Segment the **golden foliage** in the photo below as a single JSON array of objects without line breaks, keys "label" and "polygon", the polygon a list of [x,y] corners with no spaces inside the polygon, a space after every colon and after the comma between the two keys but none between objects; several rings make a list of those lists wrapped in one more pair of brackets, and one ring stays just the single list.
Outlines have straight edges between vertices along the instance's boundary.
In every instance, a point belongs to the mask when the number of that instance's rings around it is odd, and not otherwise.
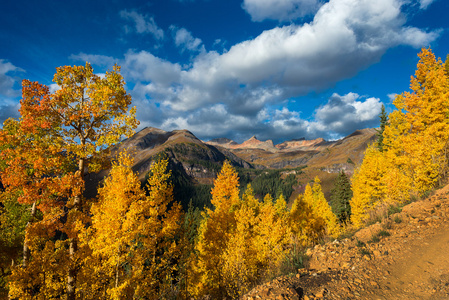
[{"label": "golden foliage", "polygon": [[354,197],[351,202],[352,220],[356,227],[360,227],[364,222],[367,216],[367,212],[381,202],[394,203],[400,203],[408,200],[411,195],[421,195],[435,187],[446,175],[448,170],[448,162],[449,118],[449,77],[445,66],[440,59],[436,58],[430,49],[423,48],[418,55],[420,59],[415,75],[411,77],[411,92],[405,92],[397,96],[393,102],[397,109],[389,115],[389,123],[386,127],[383,134],[384,152],[379,152],[370,147],[366,150],[365,159],[354,175],[352,186],[354,193]]},{"label": "golden foliage", "polygon": [[257,282],[278,266],[286,253],[291,234],[287,222],[287,212],[285,200],[282,196],[274,204],[270,196],[265,196],[263,204],[255,198],[250,184],[240,200],[238,193],[238,175],[229,163],[225,162],[212,190],[214,210],[206,209],[203,221],[200,227],[198,241],[196,248],[198,254],[197,261],[193,266],[194,276],[190,289],[194,296],[210,295],[215,298],[229,297],[235,299],[239,297]]},{"label": "golden foliage", "polygon": [[86,241],[92,250],[93,260],[101,263],[93,264],[92,276],[103,280],[90,287],[91,300],[99,297],[98,293],[105,292],[108,299],[124,299],[137,298],[160,299],[170,292],[170,287],[176,268],[176,262],[180,255],[181,250],[177,238],[180,228],[181,210],[178,203],[173,203],[173,187],[168,182],[170,175],[167,171],[168,160],[164,159],[157,162],[152,166],[150,177],[148,181],[149,191],[149,197],[145,193],[137,177],[131,170],[133,162],[128,155],[120,154],[103,186],[99,191],[99,201],[92,206],[92,225],[86,235]]}]

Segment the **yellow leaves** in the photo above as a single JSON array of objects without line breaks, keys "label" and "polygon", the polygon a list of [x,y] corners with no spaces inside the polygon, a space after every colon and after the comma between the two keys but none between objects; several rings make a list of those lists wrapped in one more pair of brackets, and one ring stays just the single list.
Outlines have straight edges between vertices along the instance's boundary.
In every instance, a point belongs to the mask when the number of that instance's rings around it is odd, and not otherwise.
[{"label": "yellow leaves", "polygon": [[333,213],[322,191],[319,178],[316,177],[312,188],[308,183],[303,195],[298,196],[293,205],[290,215],[290,220],[292,228],[298,239],[302,241],[305,245],[310,242],[316,242],[323,236],[325,232],[335,237],[340,233],[340,230],[336,216]]},{"label": "yellow leaves", "polygon": [[440,59],[437,60],[430,49],[422,49],[415,74],[411,79],[411,92],[405,92],[395,98],[394,103],[396,110],[389,115],[389,122],[384,131],[384,142],[385,148],[383,153],[376,152],[371,146],[366,150],[364,162],[359,168],[353,178],[353,185],[354,196],[351,202],[352,218],[353,223],[358,227],[363,224],[369,210],[373,209],[376,205],[383,202],[392,203],[400,203],[408,200],[411,194],[421,194],[433,188],[447,171],[447,151],[449,135],[449,78]]},{"label": "yellow leaves", "polygon": [[244,293],[262,277],[270,273],[275,273],[287,250],[291,235],[288,223],[285,199],[281,196],[274,204],[270,196],[266,196],[262,204],[254,196],[253,188],[249,184],[240,200],[238,194],[238,180],[236,172],[226,161],[216,180],[212,193],[215,210],[206,210],[199,232],[198,242],[195,247],[198,257],[192,268],[195,274],[192,279],[191,293],[196,296],[208,294],[216,298],[228,297],[237,298]]},{"label": "yellow leaves", "polygon": [[214,206],[217,212],[222,210],[226,211],[239,202],[239,193],[238,186],[239,188],[238,176],[236,172],[232,167],[228,161],[226,161],[223,166],[222,170],[214,181],[214,186],[212,190],[211,189],[212,198],[211,202]]},{"label": "yellow leaves", "polygon": [[[179,257],[180,249],[176,241],[180,228],[181,210],[179,204],[173,202],[173,187],[168,182],[171,172],[167,172],[168,160],[163,158],[153,164],[148,182],[149,195],[145,194],[137,177],[132,171],[133,159],[128,155],[121,153],[118,158],[113,164],[111,171],[99,193],[99,201],[92,206],[92,227],[87,240],[93,252],[93,257],[103,263],[95,269],[97,275],[106,274],[108,279],[104,284],[108,294],[114,299],[123,299],[148,295],[155,298],[167,288],[165,280],[172,281],[173,272],[176,267],[170,260]],[[151,266],[144,267],[150,260]]]}]

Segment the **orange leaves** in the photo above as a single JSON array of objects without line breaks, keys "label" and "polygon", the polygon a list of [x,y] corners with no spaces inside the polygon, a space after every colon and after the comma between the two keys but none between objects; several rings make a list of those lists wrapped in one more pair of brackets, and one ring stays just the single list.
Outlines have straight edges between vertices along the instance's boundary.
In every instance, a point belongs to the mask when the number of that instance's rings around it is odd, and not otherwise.
[{"label": "orange leaves", "polygon": [[[33,226],[48,228],[48,233],[55,232],[53,220],[59,220],[63,215],[66,220],[60,230],[72,239],[70,246],[76,250],[76,240],[82,223],[88,221],[87,206],[83,203],[84,179],[86,172],[99,170],[106,162],[108,153],[104,150],[119,141],[123,135],[130,136],[139,123],[135,118],[135,109],[128,110],[131,103],[131,96],[126,93],[122,76],[117,72],[121,69],[117,66],[103,77],[95,75],[90,63],[83,66],[68,66],[58,67],[53,81],[59,86],[58,90],[51,94],[47,86],[27,80],[22,81],[21,117],[19,121],[8,120],[0,132],[0,176],[8,193],[19,193],[18,201],[27,205],[35,204],[42,216],[41,220],[31,220],[35,223],[26,230],[37,235],[41,233],[32,230]],[[70,263],[72,278],[79,266]],[[76,262],[79,255],[71,252],[72,261]],[[75,290],[75,286],[70,286],[70,290]],[[75,295],[67,295],[71,300]],[[63,210],[64,205],[68,211]],[[39,236],[34,237],[39,241]]]}]

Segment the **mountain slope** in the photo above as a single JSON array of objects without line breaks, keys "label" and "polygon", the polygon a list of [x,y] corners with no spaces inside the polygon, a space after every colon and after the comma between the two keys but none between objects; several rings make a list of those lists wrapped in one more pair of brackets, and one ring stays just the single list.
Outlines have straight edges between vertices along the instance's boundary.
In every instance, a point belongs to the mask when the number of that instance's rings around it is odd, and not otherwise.
[{"label": "mountain slope", "polygon": [[305,253],[310,257],[307,267],[299,270],[295,276],[284,276],[255,288],[241,299],[279,299],[280,295],[284,295],[283,299],[420,299],[449,299],[449,258],[447,252],[449,241],[449,184],[431,196],[421,201],[414,202],[402,208],[401,212],[392,215],[375,224],[361,230],[351,237],[316,246]]},{"label": "mountain slope", "polygon": [[[148,127],[141,130],[131,137],[123,141],[111,149],[111,154],[113,158],[120,152],[124,151],[130,154],[134,159],[133,171],[137,173],[139,179],[143,182],[147,175],[154,160],[160,153],[164,152],[170,159],[170,168],[173,172],[174,176],[173,180],[186,181],[190,181],[191,183],[212,184],[214,178],[221,168],[222,163],[227,159],[235,166],[243,168],[253,168],[250,164],[228,151],[220,151],[216,147],[205,144],[190,132],[186,130],[176,130],[168,132],[157,128]],[[86,183],[86,197],[93,197],[96,193],[97,186],[108,173],[109,169],[93,174],[89,174]]]}]

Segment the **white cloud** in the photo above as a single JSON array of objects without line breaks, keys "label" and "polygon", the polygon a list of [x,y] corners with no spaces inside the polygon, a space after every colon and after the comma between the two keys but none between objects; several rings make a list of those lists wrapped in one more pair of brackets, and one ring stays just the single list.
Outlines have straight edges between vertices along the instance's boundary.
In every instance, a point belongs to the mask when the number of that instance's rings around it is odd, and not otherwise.
[{"label": "white cloud", "polygon": [[271,139],[278,142],[287,139],[303,137],[310,139],[321,137],[329,140],[339,138],[348,135],[358,129],[369,127],[375,127],[379,125],[379,116],[382,104],[378,98],[364,98],[352,92],[342,96],[334,93],[327,103],[314,110],[313,119],[308,120],[301,118],[300,113],[296,111],[292,111],[287,108],[277,109],[263,108],[255,115],[248,115],[234,114],[225,104],[214,104],[199,109],[189,114],[177,114],[164,119],[161,123],[151,125],[161,127],[167,130],[172,130],[182,128],[187,128],[205,140],[219,136],[231,138],[240,142],[255,134],[262,140]]},{"label": "white cloud", "polygon": [[382,103],[379,98],[364,98],[355,93],[349,93],[343,96],[334,93],[326,104],[317,109],[315,115],[315,122],[311,125],[319,130],[323,128],[341,135],[345,135],[361,128],[376,126],[379,121],[378,117],[381,111]]},{"label": "white cloud", "polygon": [[125,54],[125,58],[122,65],[123,71],[127,76],[135,81],[150,82],[154,85],[165,88],[173,84],[179,83],[182,71],[181,66],[159,58],[148,52],[144,51],[137,53],[130,51]]},{"label": "white cloud", "polygon": [[[365,126],[377,126],[377,117],[381,104],[379,99],[362,97],[352,93],[342,96],[334,94],[328,102],[317,109],[312,120],[302,119],[297,112],[273,109],[280,104],[287,102],[289,98],[302,96],[311,91],[319,91],[351,76],[378,61],[388,49],[401,45],[416,47],[426,46],[439,36],[439,31],[427,32],[418,28],[407,26],[407,16],[401,12],[402,0],[331,0],[321,6],[311,22],[300,25],[293,24],[265,31],[255,38],[235,45],[221,54],[214,51],[201,51],[187,67],[159,58],[147,51],[128,51],[120,63],[126,81],[135,83],[132,93],[142,123],[166,129],[187,128],[202,138],[223,135],[232,138],[238,132],[251,135],[256,134],[262,138],[317,137],[321,135],[334,138]],[[201,49],[203,44],[186,30],[175,28],[175,44],[186,49]]]},{"label": "white cloud", "polygon": [[[359,71],[378,61],[387,49],[403,44],[415,47],[424,46],[437,38],[438,32],[428,33],[413,27],[404,27],[407,18],[401,12],[401,2],[394,0],[382,0],[374,2],[370,0],[331,0],[320,8],[312,22],[302,25],[290,25],[265,31],[254,39],[237,44],[221,55],[213,51],[201,54],[195,58],[191,67],[183,69],[179,65],[164,61],[145,51],[128,55],[125,59],[129,72],[133,74],[133,78],[151,82],[147,87],[148,96],[153,97],[176,110],[183,111],[196,109],[207,103],[224,103],[234,110],[242,109],[241,113],[257,113],[264,105],[293,96],[303,95],[312,90],[317,90],[328,87],[336,82],[354,75]],[[196,40],[183,30],[185,39],[180,38],[178,42]],[[139,64],[128,62],[136,59]]]},{"label": "white cloud", "polygon": [[135,28],[138,33],[150,33],[157,39],[163,39],[164,35],[164,31],[158,27],[153,17],[145,16],[136,12],[137,11],[130,11],[124,10],[120,12],[121,18],[135,22]]},{"label": "white cloud", "polygon": [[0,128],[6,119],[10,117],[17,118],[19,117],[18,109],[20,108],[20,102],[14,98],[19,97],[21,93],[19,87],[20,81],[15,75],[16,73],[20,73],[24,72],[24,70],[3,59],[0,59]]},{"label": "white cloud", "polygon": [[3,59],[0,59],[0,95],[7,97],[15,97],[19,95],[20,91],[14,88],[15,84],[19,83],[17,79],[12,75],[19,72],[25,72],[22,69],[15,66],[11,63]]},{"label": "white cloud", "polygon": [[244,0],[242,7],[251,17],[253,21],[262,21],[266,19],[270,19],[284,21],[294,20],[303,16],[315,13],[322,4],[323,1],[319,0]]},{"label": "white cloud", "polygon": [[204,52],[206,51],[201,39],[197,38],[194,38],[190,32],[184,28],[176,28],[178,27],[172,25],[170,28],[172,31],[174,36],[174,40],[177,47],[181,47],[182,51],[186,50],[194,52]]},{"label": "white cloud", "polygon": [[422,9],[426,9],[429,5],[435,1],[436,0],[419,0],[421,10]]},{"label": "white cloud", "polygon": [[393,102],[398,94],[396,93],[389,93],[388,95],[387,93],[388,100],[389,98],[389,103],[393,103]]}]

